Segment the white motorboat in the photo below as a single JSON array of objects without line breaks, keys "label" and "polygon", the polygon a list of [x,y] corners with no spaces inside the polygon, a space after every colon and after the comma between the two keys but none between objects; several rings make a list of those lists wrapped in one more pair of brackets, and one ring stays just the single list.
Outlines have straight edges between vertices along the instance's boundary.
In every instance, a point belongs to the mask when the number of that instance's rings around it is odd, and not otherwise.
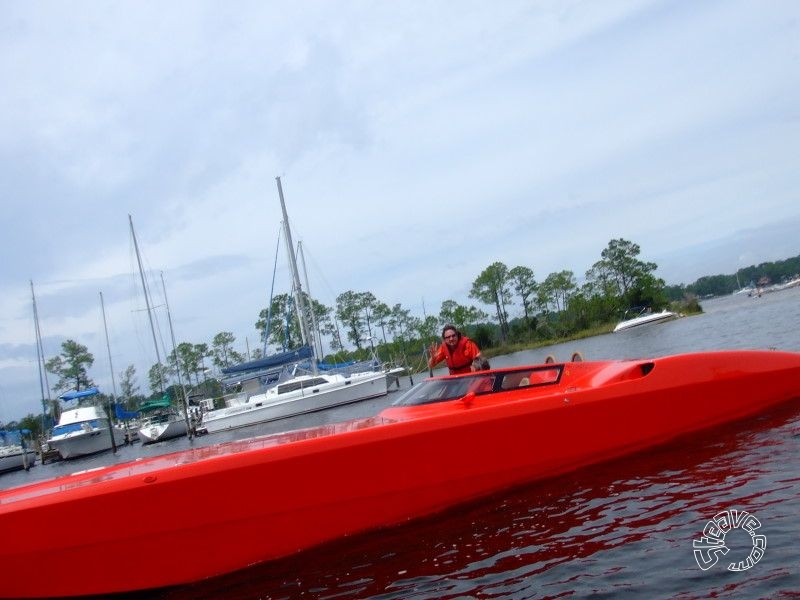
[{"label": "white motorboat", "polygon": [[[112,426],[102,408],[94,405],[79,406],[72,408],[64,409],[57,425],[53,428],[51,436],[47,441],[50,447],[57,450],[63,459],[68,459],[105,451],[124,444],[125,440],[124,432],[120,429]],[[60,400],[69,400],[80,399],[98,394],[97,388],[91,388],[78,392],[71,392],[60,396]]]},{"label": "white motorboat", "polygon": [[146,403],[141,406],[140,410],[143,417],[138,430],[138,435],[143,444],[153,443],[187,435],[188,431],[187,419],[175,409],[167,398]]},{"label": "white motorboat", "polygon": [[655,313],[651,312],[645,312],[645,310],[635,317],[630,319],[624,320],[617,324],[613,331],[617,332],[645,325],[667,321],[677,318],[679,314],[665,309],[660,312]]},{"label": "white motorboat", "polygon": [[36,453],[33,448],[27,447],[23,444],[20,433],[13,431],[0,430],[0,473],[22,469],[26,470],[35,465]]}]

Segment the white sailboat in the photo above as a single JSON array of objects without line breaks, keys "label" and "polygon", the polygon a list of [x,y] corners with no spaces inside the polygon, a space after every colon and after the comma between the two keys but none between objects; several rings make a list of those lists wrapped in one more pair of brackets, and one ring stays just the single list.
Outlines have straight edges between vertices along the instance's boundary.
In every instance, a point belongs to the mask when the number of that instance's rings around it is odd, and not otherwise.
[{"label": "white sailboat", "polygon": [[22,432],[14,431],[7,431],[0,428],[0,474],[9,471],[24,469],[27,470],[34,466],[36,458],[36,453],[34,449],[26,445],[22,437]]},{"label": "white sailboat", "polygon": [[[203,416],[202,427],[208,434],[307,413],[388,394],[388,382],[384,370],[359,372],[346,375],[339,373],[319,373],[316,368],[316,356],[311,356],[312,374],[296,375],[278,383],[264,392],[250,396],[242,403],[207,412]],[[283,218],[284,238],[286,243],[293,280],[294,301],[300,324],[303,343],[316,347],[311,338],[296,258],[280,178],[276,178]]]},{"label": "white sailboat", "polygon": [[[138,431],[138,437],[144,443],[152,443],[186,435],[189,431],[188,417],[184,399],[184,414],[182,414],[172,406],[167,394],[160,400],[152,401],[141,407],[144,416]],[[159,368],[159,375],[161,375],[161,363],[159,347],[157,341],[147,286],[131,215],[129,215],[130,229],[138,264],[152,336]],[[170,319],[170,329],[174,348],[174,336]],[[178,372],[179,386],[183,388]],[[164,286],[164,292],[166,298],[166,290]],[[162,276],[162,286],[164,285]]]},{"label": "white sailboat", "polygon": [[187,435],[188,429],[186,419],[171,404],[168,398],[160,400],[154,400],[143,404],[140,408],[142,418],[139,426],[138,435],[143,444],[153,443]]}]

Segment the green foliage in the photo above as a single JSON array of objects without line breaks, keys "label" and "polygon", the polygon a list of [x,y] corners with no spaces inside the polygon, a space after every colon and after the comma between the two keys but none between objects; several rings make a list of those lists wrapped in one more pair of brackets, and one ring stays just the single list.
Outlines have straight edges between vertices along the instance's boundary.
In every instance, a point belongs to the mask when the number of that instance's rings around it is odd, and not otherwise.
[{"label": "green foliage", "polygon": [[658,266],[654,263],[639,260],[640,248],[637,244],[621,238],[609,242],[608,247],[601,252],[601,260],[595,263],[586,275],[590,285],[591,293],[609,297],[616,297],[620,299],[620,308],[624,310],[639,306],[647,306],[655,310],[659,310],[667,305],[668,300],[664,290],[665,282],[652,274]]},{"label": "green foliage", "polygon": [[[280,294],[273,297],[270,309],[262,309],[256,322],[255,326],[260,335],[260,339],[282,350],[287,349],[295,349],[303,345],[301,327],[295,308],[292,296],[288,294]],[[330,317],[332,310],[302,292],[303,303],[308,324],[316,323],[320,330],[330,329]]]},{"label": "green foliage", "polygon": [[470,336],[480,348],[488,348],[496,345],[495,340],[495,330],[497,329],[485,324],[480,324],[475,327]]},{"label": "green foliage", "polygon": [[67,390],[79,391],[93,386],[94,384],[88,374],[87,369],[94,363],[94,358],[86,347],[72,340],[66,340],[62,345],[62,354],[46,361],[45,369],[59,378],[53,388],[56,393]]},{"label": "green foliage", "polygon": [[364,294],[349,290],[336,297],[336,317],[345,326],[347,339],[356,346],[357,349],[361,349],[361,341],[364,336],[366,322],[363,313],[366,307],[364,303],[368,300]]},{"label": "green foliage", "polygon": [[741,289],[784,282],[797,276],[800,272],[800,255],[780,261],[763,263],[756,265],[740,268],[736,273],[711,275],[701,277],[691,284],[668,286],[665,291],[670,301],[681,301],[687,293],[703,298],[728,295]]},{"label": "green foliage", "polygon": [[508,335],[508,317],[506,308],[511,302],[511,281],[508,268],[501,262],[495,262],[484,270],[473,283],[469,296],[489,305],[494,305],[498,322],[500,327],[501,339],[505,341]]},{"label": "green foliage", "polygon": [[120,375],[120,388],[123,399],[128,399],[136,395],[139,389],[135,379],[136,375],[136,370],[134,365],[129,365]]},{"label": "green foliage", "polygon": [[566,310],[569,300],[577,293],[577,284],[573,272],[568,270],[564,270],[559,272],[549,274],[538,288],[538,301],[545,311],[549,309],[556,311],[561,311]]},{"label": "green foliage", "polygon": [[33,414],[29,414],[17,423],[13,424],[9,424],[8,429],[28,429],[31,433],[30,438],[35,440],[39,438],[43,435],[42,422],[41,416],[34,416]]},{"label": "green foliage", "polygon": [[[337,297],[335,311],[304,295],[305,305],[312,311],[320,332],[327,337],[333,352],[325,359],[335,363],[370,357],[373,350],[380,360],[406,365],[413,370],[426,369],[424,352],[431,342],[439,340],[442,325],[452,323],[493,355],[509,350],[508,343],[520,348],[609,331],[609,325],[618,321],[625,309],[635,306],[648,306],[655,310],[667,307],[685,314],[703,311],[697,298],[728,294],[745,286],[781,282],[800,274],[800,257],[742,268],[734,274],[705,276],[688,285],[666,286],[663,280],[655,276],[656,264],[639,260],[640,246],[620,238],[609,242],[579,288],[574,273],[568,270],[551,273],[539,284],[531,267],[517,266],[509,269],[501,262],[494,262],[481,272],[472,285],[469,296],[493,308],[493,318],[478,307],[463,305],[451,299],[443,301],[438,315],[419,318],[397,303],[390,308],[369,292],[347,291]],[[206,358],[218,369],[244,361],[243,355],[234,350],[236,339],[231,332],[216,333],[211,344],[181,343],[168,358],[173,372],[179,368],[192,393],[214,398],[222,394],[220,382],[206,377]],[[69,339],[62,346],[62,354],[46,362],[47,371],[60,376],[54,390],[85,389],[93,384],[87,373],[94,360],[86,348]],[[255,328],[275,346],[294,348],[302,343],[291,296],[286,294],[273,297],[271,322],[267,331],[267,308],[261,311]],[[143,399],[135,382],[136,372],[132,364],[121,375],[122,399],[128,409],[135,409]],[[153,366],[148,374],[151,389],[158,398],[164,389],[177,398],[175,386],[169,387],[170,368]],[[520,307],[520,317],[509,318],[508,308],[516,304]],[[352,352],[345,349],[345,338],[356,347]],[[362,347],[367,337],[370,341],[372,347]],[[25,427],[34,430],[33,422],[26,422]],[[41,417],[28,416],[38,424]]]},{"label": "green foliage", "polygon": [[511,284],[512,288],[520,298],[525,318],[529,318],[533,309],[533,300],[536,296],[538,289],[538,285],[534,277],[534,273],[533,269],[523,266],[515,266],[508,273],[508,277]]},{"label": "green foliage", "polygon": [[236,339],[232,332],[220,332],[213,337],[211,353],[213,364],[220,368],[226,367],[243,362],[243,356],[237,352],[233,350],[233,345]]},{"label": "green foliage", "polygon": [[153,396],[159,396],[163,394],[166,388],[169,374],[169,370],[167,366],[157,363],[152,365],[148,372],[148,381]]},{"label": "green foliage", "polygon": [[452,300],[447,300],[442,303],[439,315],[439,323],[442,327],[447,324],[453,324],[458,330],[463,331],[471,324],[477,323],[488,318],[488,315],[479,309],[473,306],[467,306],[461,305]]}]

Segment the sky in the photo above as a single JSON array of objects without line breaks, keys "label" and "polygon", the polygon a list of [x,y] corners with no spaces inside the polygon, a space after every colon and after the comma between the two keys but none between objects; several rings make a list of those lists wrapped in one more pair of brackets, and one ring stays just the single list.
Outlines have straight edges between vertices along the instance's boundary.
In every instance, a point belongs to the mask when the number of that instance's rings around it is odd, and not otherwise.
[{"label": "sky", "polygon": [[131,234],[132,221],[163,337],[168,340],[166,298],[177,342],[208,343],[221,331],[234,333],[240,353],[259,346],[255,323],[271,294],[290,291],[284,250],[278,246],[281,217],[275,177],[281,177],[293,237],[303,244],[312,296],[331,307],[342,291],[368,291],[390,306],[399,303],[415,315],[436,314],[445,299],[480,307],[468,294],[475,277],[495,261],[532,268],[539,282],[555,271],[572,270],[580,282],[612,238],[634,241],[667,284],[690,283],[700,277],[800,254],[800,4],[794,0],[615,1],[611,0],[385,2],[341,1],[77,2],[0,3],[0,195],[2,199],[0,283],[0,422],[42,410],[33,311],[34,293],[45,356],[56,356],[67,338],[85,344],[96,360],[88,373],[103,391],[112,392],[126,366],[135,365],[141,392],[147,393],[146,370],[156,362]]}]

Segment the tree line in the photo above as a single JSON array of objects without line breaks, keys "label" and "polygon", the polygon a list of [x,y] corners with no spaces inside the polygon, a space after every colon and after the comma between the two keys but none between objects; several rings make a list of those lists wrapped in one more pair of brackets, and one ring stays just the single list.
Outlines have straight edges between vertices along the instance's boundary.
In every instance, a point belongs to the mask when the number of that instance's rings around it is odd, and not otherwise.
[{"label": "tree line", "polygon": [[[671,305],[665,282],[654,275],[657,265],[640,259],[639,244],[620,238],[611,240],[579,284],[574,272],[566,270],[551,273],[538,282],[533,269],[527,265],[510,267],[499,261],[489,265],[473,280],[468,297],[478,304],[464,304],[452,299],[443,300],[437,315],[414,315],[399,303],[391,305],[378,299],[371,291],[345,291],[336,297],[334,306],[327,306],[308,296],[304,296],[307,321],[314,324],[314,340],[304,340],[320,348],[324,339],[330,349],[324,360],[331,362],[371,358],[403,365],[413,371],[423,370],[425,363],[425,348],[438,337],[442,325],[451,323],[474,339],[484,350],[499,349],[509,345],[554,341],[618,321],[628,309],[639,306],[660,310]],[[261,310],[255,323],[262,346],[246,353],[236,350],[236,338],[232,332],[217,332],[210,344],[183,342],[167,354],[164,364],[154,364],[148,372],[149,395],[141,393],[135,367],[130,365],[120,373],[120,398],[116,399],[132,411],[148,399],[167,394],[177,401],[176,376],[191,390],[214,395],[222,392],[218,380],[208,377],[209,372],[262,357],[265,349],[282,350],[296,349],[304,343],[294,302],[288,293],[272,297],[270,305]],[[61,354],[46,361],[45,369],[58,378],[52,391],[81,390],[94,385],[88,373],[95,359],[86,347],[71,339],[62,344]],[[679,301],[688,306],[697,302],[690,291],[685,290]]]},{"label": "tree line", "polygon": [[727,295],[744,288],[750,288],[761,287],[772,284],[781,283],[796,277],[800,274],[800,255],[786,259],[772,262],[767,262],[738,269],[735,273],[711,275],[701,277],[691,284],[667,286],[666,291],[669,298],[673,300],[681,298],[688,294],[694,295],[701,298]]}]

